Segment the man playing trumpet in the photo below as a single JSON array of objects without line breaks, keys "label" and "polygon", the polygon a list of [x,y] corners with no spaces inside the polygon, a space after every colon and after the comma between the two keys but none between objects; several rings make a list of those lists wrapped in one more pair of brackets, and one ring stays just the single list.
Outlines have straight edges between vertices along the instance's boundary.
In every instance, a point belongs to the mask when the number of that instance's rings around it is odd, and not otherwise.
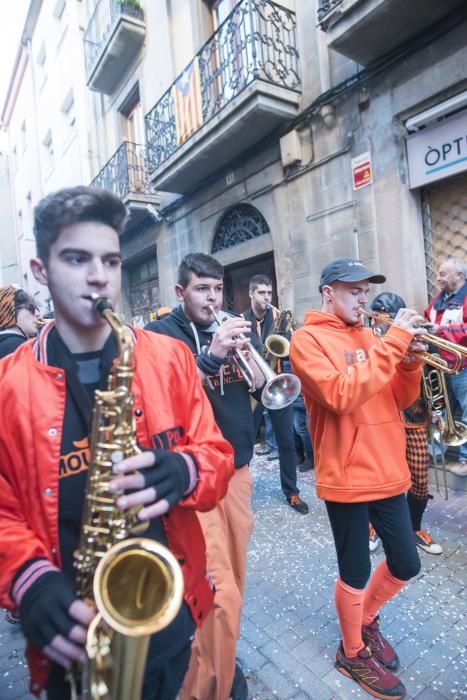
[{"label": "man playing trumpet", "polygon": [[[215,608],[208,617],[202,632],[195,637],[191,662],[180,696],[182,700],[247,700],[247,685],[240,667],[236,663],[236,644],[238,640],[246,569],[247,549],[253,526],[253,515],[251,507],[252,480],[248,465],[253,455],[254,438],[252,410],[247,382],[232,358],[232,354],[246,346],[251,329],[251,323],[242,317],[231,317],[219,324],[215,319],[222,316],[223,286],[223,267],[213,258],[201,253],[186,255],[179,266],[177,283],[175,290],[180,306],[162,320],[149,323],[147,329],[179,339],[189,347],[195,356],[199,376],[203,382],[214,413],[214,417],[224,436],[234,448],[235,473],[230,482],[226,497],[214,510],[198,515],[205,536],[208,562],[207,569],[216,587]],[[245,357],[254,377],[256,389],[260,389],[264,383],[264,376],[245,350]]]},{"label": "man playing trumpet", "polygon": [[[421,349],[415,338],[424,331],[416,326],[422,318],[410,309],[400,309],[386,335],[379,340],[362,324],[361,309],[366,304],[370,283],[384,283],[386,277],[368,271],[359,260],[338,257],[323,268],[319,287],[322,297],[321,311],[307,311],[304,325],[292,337],[290,355],[294,371],[301,380],[303,394],[311,419],[318,496],[325,500],[336,547],[339,571],[335,589],[335,601],[342,637],[337,653],[335,665],[340,672],[356,681],[367,692],[376,697],[389,700],[405,697],[405,688],[393,672],[400,665],[395,651],[379,630],[379,610],[403,588],[407,581],[419,572],[420,565],[405,494],[411,483],[405,452],[405,434],[399,411],[410,405],[418,396],[421,374],[421,362],[409,352]],[[367,586],[371,568],[368,541],[368,521],[372,522],[383,543],[386,558],[375,570]]]}]

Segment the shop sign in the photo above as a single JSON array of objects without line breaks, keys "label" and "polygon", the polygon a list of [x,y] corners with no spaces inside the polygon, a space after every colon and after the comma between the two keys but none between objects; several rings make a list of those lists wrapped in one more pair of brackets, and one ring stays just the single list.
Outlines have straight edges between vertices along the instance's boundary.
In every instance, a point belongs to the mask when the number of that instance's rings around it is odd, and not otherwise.
[{"label": "shop sign", "polygon": [[467,110],[443,121],[434,126],[422,130],[407,139],[407,152],[409,172],[410,188],[416,188],[467,170]]},{"label": "shop sign", "polygon": [[358,190],[368,185],[372,184],[372,176],[371,157],[370,152],[366,152],[356,157],[351,159],[352,181],[353,190]]}]

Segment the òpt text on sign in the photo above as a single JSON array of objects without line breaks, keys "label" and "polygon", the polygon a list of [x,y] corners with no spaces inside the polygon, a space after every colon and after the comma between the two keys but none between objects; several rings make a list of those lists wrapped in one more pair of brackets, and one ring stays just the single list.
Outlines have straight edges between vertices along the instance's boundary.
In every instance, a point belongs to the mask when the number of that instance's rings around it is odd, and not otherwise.
[{"label": "\u00f2pt text on sign", "polygon": [[467,170],[467,110],[464,111],[450,118],[445,119],[433,126],[423,129],[407,139],[407,154],[409,171],[410,187],[416,188]]},{"label": "\u00f2pt text on sign", "polygon": [[357,190],[369,185],[372,184],[372,176],[371,155],[369,151],[368,151],[351,159],[352,181],[353,190]]}]

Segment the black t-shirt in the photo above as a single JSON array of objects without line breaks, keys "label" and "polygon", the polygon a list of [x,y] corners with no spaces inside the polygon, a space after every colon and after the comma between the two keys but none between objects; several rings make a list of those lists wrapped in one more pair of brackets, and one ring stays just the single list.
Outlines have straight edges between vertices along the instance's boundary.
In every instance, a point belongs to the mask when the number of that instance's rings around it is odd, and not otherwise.
[{"label": "black t-shirt", "polygon": [[[89,439],[94,393],[97,388],[107,388],[107,380],[109,371],[116,353],[116,345],[112,333],[101,351],[78,354],[71,354],[55,328],[48,335],[48,356],[50,364],[64,369],[67,381],[66,403],[62,437],[59,480],[59,540],[63,572],[74,580],[73,552],[79,547],[82,513],[85,495],[88,469],[90,460]],[[177,617],[168,627],[152,637],[150,644],[150,663],[160,663],[169,658],[184,645],[194,632],[195,625],[188,607],[184,602]],[[144,536],[168,546],[166,534],[160,517],[151,520]]]}]

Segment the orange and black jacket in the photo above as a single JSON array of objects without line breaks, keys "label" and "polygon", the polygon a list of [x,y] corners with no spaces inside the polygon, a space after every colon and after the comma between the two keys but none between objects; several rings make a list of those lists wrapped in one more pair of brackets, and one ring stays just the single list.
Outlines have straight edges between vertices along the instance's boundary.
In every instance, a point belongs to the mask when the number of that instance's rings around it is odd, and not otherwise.
[{"label": "orange and black jacket", "polygon": [[338,502],[362,502],[380,499],[403,493],[410,487],[411,481],[405,454],[405,433],[399,410],[410,405],[418,396],[421,373],[420,362],[405,362],[404,358],[412,339],[411,333],[393,325],[382,339],[376,338],[370,330],[359,326],[349,326],[332,314],[310,310],[306,315],[304,325],[292,335],[290,357],[293,369],[301,381],[306,407],[310,415],[315,461],[317,492],[322,499]]},{"label": "orange and black jacket", "polygon": [[[47,364],[46,341],[48,325],[39,340],[26,342],[16,353],[0,361],[0,381],[2,389],[0,408],[0,575],[0,607],[14,609],[15,605],[11,595],[15,575],[26,563],[35,559],[47,559],[54,567],[61,568],[58,515],[59,465],[66,395],[65,371]],[[199,470],[196,488],[162,519],[168,545],[182,565],[185,582],[185,599],[197,624],[201,624],[212,606],[213,590],[206,576],[205,546],[196,511],[209,511],[225,496],[229,480],[233,473],[233,450],[217,428],[209,403],[202,388],[191,352],[181,342],[133,328],[135,339],[135,360],[137,369],[132,384],[135,411],[137,440],[142,447],[151,447],[152,436],[177,429],[179,439],[171,449],[192,454]],[[29,649],[31,687],[36,695],[44,685],[48,674],[48,663],[38,650]]]}]

